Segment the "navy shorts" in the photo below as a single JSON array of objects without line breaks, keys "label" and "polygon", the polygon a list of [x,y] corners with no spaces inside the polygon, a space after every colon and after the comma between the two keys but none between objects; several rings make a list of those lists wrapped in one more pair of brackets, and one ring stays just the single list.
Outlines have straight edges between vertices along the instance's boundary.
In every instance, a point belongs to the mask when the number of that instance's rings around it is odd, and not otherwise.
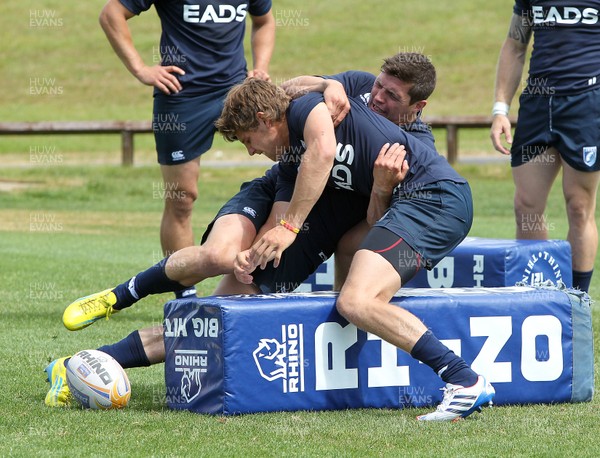
[{"label": "navy shorts", "polygon": [[272,262],[268,264],[264,270],[258,268],[252,273],[255,285],[264,293],[293,291],[302,283],[324,262],[335,252],[338,242],[345,233],[366,218],[369,199],[356,193],[330,188],[326,188],[307,218],[301,231],[297,236],[293,244],[283,253],[278,268],[274,268]]},{"label": "navy shorts", "polygon": [[209,94],[181,97],[159,93],[154,95],[154,101],[152,125],[158,157],[158,162],[162,165],[174,165],[191,161],[207,151],[211,148],[216,129],[214,123],[221,114],[224,100],[229,88],[216,90]]},{"label": "navy shorts", "polygon": [[[468,183],[457,183],[445,180],[421,186],[404,194],[395,193],[390,208],[382,218],[375,223],[374,227],[382,227],[392,232],[402,239],[419,255],[420,263],[430,270],[464,240],[471,228],[473,217],[473,207],[471,191]],[[367,237],[362,247],[374,251],[380,250],[381,246],[369,246]],[[399,264],[394,266],[397,270],[406,260],[399,260]]]},{"label": "navy shorts", "polygon": [[532,161],[549,147],[555,147],[559,152],[563,160],[576,170],[587,172],[600,171],[600,163],[597,150],[600,143],[600,88],[579,94],[563,96],[553,95],[542,96],[538,95],[524,94],[520,96],[520,105],[513,143],[511,150],[511,164],[513,168],[526,163]]},{"label": "navy shorts", "polygon": [[[275,269],[271,261],[264,270],[257,268],[253,274],[254,282],[263,293],[292,291],[303,282],[324,262],[334,253],[338,242],[346,232],[366,218],[369,199],[352,192],[330,188],[326,188],[309,214],[293,244],[283,253],[279,266]],[[243,184],[239,192],[222,207],[203,235],[201,243],[205,243],[217,219],[222,216],[230,214],[237,214],[245,216],[253,222],[257,232],[267,222],[276,194],[277,164],[264,174],[264,176]]]},{"label": "navy shorts", "polygon": [[242,184],[239,192],[228,201],[219,211],[215,217],[208,226],[201,239],[201,244],[205,243],[217,219],[225,215],[236,214],[245,216],[253,222],[257,232],[266,222],[275,199],[277,175],[276,169],[279,166],[275,165],[261,177]]}]

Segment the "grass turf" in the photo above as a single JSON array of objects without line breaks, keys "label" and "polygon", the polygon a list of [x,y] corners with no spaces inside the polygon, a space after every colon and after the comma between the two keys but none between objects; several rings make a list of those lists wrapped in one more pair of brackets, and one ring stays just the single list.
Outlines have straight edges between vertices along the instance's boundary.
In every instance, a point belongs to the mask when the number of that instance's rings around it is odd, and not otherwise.
[{"label": "grass turf", "polygon": [[[76,297],[114,285],[161,258],[156,232],[163,200],[151,197],[159,176],[155,166],[130,168],[83,166],[50,169],[8,169],[1,174],[3,179],[32,186],[12,193],[0,193],[0,270],[2,274],[0,336],[0,373],[5,395],[0,398],[4,440],[0,444],[0,455],[163,456],[393,456],[597,456],[600,451],[596,441],[598,395],[590,403],[489,408],[458,424],[418,424],[413,418],[424,409],[390,410],[369,409],[346,411],[275,413],[229,417],[207,416],[167,410],[164,400],[163,365],[127,370],[134,390],[130,406],[122,411],[96,412],[71,409],[48,409],[42,402],[48,386],[44,379],[43,366],[56,357],[119,340],[133,330],[162,322],[162,306],[171,295],[153,296],[127,311],[75,334],[64,330],[60,320],[64,307]],[[470,179],[475,198],[476,216],[471,236],[512,238],[511,207],[512,184],[506,166],[465,166],[459,170]],[[228,170],[205,169],[201,181],[206,184],[194,219],[197,237],[212,217],[223,199],[237,190],[240,181],[262,173],[260,167]],[[552,192],[548,215],[552,238],[563,238],[566,230],[560,193]],[[212,279],[200,285],[200,294],[209,295],[216,282]],[[599,294],[596,280],[591,295]]]}]

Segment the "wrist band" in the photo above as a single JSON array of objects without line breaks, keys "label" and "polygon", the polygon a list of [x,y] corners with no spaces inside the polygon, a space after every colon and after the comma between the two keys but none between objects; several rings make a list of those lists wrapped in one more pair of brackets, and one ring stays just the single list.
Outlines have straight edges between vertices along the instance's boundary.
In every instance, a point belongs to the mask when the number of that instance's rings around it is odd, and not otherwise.
[{"label": "wrist band", "polygon": [[282,219],[280,221],[280,225],[287,229],[288,230],[296,234],[300,233],[300,229],[293,226],[286,221]]},{"label": "wrist band", "polygon": [[494,116],[500,114],[506,116],[508,115],[510,107],[509,105],[503,102],[495,102],[493,106],[492,112],[492,116]]}]

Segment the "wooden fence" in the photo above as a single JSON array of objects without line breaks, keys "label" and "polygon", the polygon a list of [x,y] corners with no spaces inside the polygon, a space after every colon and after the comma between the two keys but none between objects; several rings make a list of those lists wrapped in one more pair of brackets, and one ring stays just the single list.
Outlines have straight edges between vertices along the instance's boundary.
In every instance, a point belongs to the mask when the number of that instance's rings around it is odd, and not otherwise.
[{"label": "wooden fence", "polygon": [[[94,134],[121,134],[122,165],[132,165],[134,161],[134,134],[145,134],[152,133],[152,126],[150,121],[50,121],[46,122],[0,122],[0,135],[41,135]],[[450,163],[454,163],[458,160],[459,152],[459,129],[470,129],[491,128],[492,116],[431,116],[423,120],[434,129],[441,128],[446,130],[446,142],[447,158]],[[517,120],[512,117],[511,122],[515,124]]]}]

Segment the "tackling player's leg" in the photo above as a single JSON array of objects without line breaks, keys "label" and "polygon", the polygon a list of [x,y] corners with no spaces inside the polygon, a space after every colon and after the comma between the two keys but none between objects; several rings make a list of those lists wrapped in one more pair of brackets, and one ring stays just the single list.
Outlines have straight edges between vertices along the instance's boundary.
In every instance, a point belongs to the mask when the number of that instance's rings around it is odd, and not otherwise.
[{"label": "tackling player's leg", "polygon": [[105,317],[107,318],[113,313],[130,306],[148,295],[179,291],[211,277],[231,272],[236,253],[250,246],[256,234],[256,228],[248,218],[235,214],[219,217],[205,244],[182,249],[151,267],[113,288],[81,298],[70,304],[63,313],[63,322],[66,328],[73,331],[82,329]]},{"label": "tackling player's leg", "polygon": [[[490,384],[471,369],[462,358],[455,354],[438,340],[436,336],[415,316],[407,310],[389,303],[387,296],[391,298],[400,286],[400,278],[387,259],[375,252],[364,249],[358,252],[353,261],[347,282],[343,286],[337,301],[337,308],[341,315],[361,329],[376,335],[407,352],[414,358],[429,366],[447,383],[444,399],[435,412],[417,418],[426,422],[430,420],[445,421],[466,417],[484,405],[492,402],[495,393]],[[393,258],[407,259],[407,257],[394,255]]]},{"label": "tackling player's leg", "polygon": [[[465,417],[492,401],[495,393],[490,384],[471,369],[466,362],[447,347],[414,315],[407,310],[389,302],[398,289],[413,277],[422,266],[431,268],[463,240],[470,228],[473,214],[470,189],[466,183],[440,182],[434,185],[423,188],[423,194],[431,199],[400,199],[393,201],[389,211],[372,227],[352,261],[347,279],[340,292],[336,306],[341,315],[359,328],[375,335],[410,354],[414,358],[429,366],[447,384],[443,401],[436,411],[427,415],[420,416],[418,420],[452,420]],[[437,228],[434,232],[423,228]]]},{"label": "tackling player's leg", "polygon": [[182,290],[207,278],[231,272],[233,268],[233,261],[238,253],[250,247],[258,231],[265,223],[270,214],[275,196],[275,186],[278,168],[276,164],[262,176],[242,185],[240,191],[224,205],[209,226],[202,239],[202,244],[182,249],[153,266],[114,288],[79,299],[68,306],[63,315],[63,323],[69,330],[78,330],[88,326],[98,320],[133,304],[147,295]]}]

